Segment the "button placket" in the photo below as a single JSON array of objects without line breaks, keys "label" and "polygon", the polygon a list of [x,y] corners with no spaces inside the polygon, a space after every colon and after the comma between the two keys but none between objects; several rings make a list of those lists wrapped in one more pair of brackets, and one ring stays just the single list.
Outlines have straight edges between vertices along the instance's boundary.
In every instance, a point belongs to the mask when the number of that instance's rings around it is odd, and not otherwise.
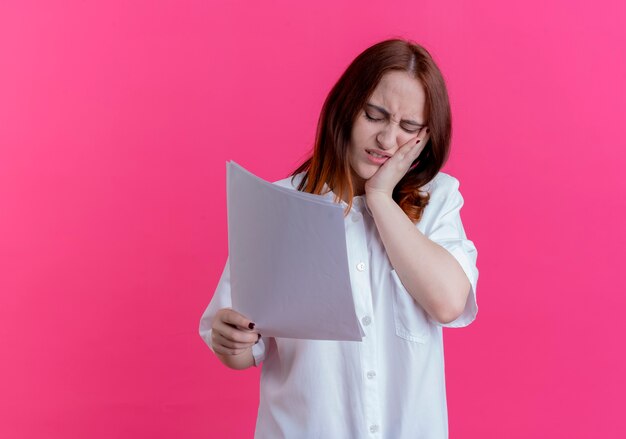
[{"label": "button placket", "polygon": [[356,311],[363,329],[365,336],[359,346],[363,378],[361,382],[363,389],[364,418],[365,422],[363,426],[365,432],[369,432],[374,425],[377,433],[380,429],[381,409],[378,380],[374,379],[375,372],[378,368],[376,357],[377,333],[373,330],[374,320],[369,262],[369,253],[365,233],[366,222],[360,212],[352,212],[352,219],[346,218],[346,232],[348,256],[350,267],[350,275]]},{"label": "button placket", "polygon": [[[364,403],[365,411],[366,427],[371,434],[375,434],[379,432],[380,428],[379,421],[381,416],[379,390],[378,380],[375,380],[376,374],[375,370],[378,366],[377,361],[377,335],[373,327],[375,322],[372,317],[371,296],[368,305],[368,313],[361,318],[361,323],[367,336],[363,340],[361,352],[362,354],[362,366],[365,372],[365,378],[362,382],[364,387]],[[368,281],[370,276],[367,276]]]}]

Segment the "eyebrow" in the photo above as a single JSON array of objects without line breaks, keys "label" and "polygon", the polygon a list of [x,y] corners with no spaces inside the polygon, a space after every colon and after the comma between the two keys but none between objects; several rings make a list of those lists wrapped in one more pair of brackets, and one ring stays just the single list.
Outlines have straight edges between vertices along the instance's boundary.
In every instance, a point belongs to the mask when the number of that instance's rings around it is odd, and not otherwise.
[{"label": "eyebrow", "polygon": [[[375,109],[379,111],[385,115],[385,116],[389,116],[391,114],[384,108],[370,103],[366,103],[367,106]],[[401,122],[421,127],[425,126],[424,125],[424,124],[416,122],[417,121],[403,119]]]}]

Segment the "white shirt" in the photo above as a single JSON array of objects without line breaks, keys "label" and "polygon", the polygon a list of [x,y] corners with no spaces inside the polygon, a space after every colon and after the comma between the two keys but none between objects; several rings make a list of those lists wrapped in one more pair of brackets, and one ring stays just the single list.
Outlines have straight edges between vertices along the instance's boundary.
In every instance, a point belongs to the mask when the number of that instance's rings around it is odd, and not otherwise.
[{"label": "white shirt", "polygon": [[[364,196],[354,197],[352,209],[344,221],[351,281],[356,311],[366,335],[361,342],[307,340],[263,337],[253,348],[255,364],[263,362],[260,385],[260,400],[255,435],[255,439],[302,438],[370,438],[401,439],[406,438],[439,439],[448,437],[447,407],[445,385],[442,327],[464,327],[476,318],[477,251],[472,241],[467,239],[460,217],[460,210],[464,202],[459,190],[459,180],[440,171],[424,188],[432,195],[416,227],[430,239],[444,247],[456,258],[471,282],[471,290],[463,314],[453,322],[442,325],[428,315],[407,292],[389,261]],[[219,308],[231,307],[229,262],[228,259],[215,293],[200,321],[200,335],[211,348],[211,322]],[[295,190],[304,174],[297,174],[293,186],[290,177],[274,183]],[[334,193],[330,192],[323,196],[333,199]]]}]

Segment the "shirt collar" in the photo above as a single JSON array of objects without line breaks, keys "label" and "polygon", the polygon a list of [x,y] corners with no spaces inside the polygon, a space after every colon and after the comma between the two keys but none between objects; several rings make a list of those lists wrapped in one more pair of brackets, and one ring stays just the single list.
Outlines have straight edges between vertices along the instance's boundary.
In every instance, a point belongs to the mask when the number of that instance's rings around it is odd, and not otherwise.
[{"label": "shirt collar", "polygon": [[[371,212],[367,204],[365,195],[358,196],[354,196],[352,202],[352,208],[351,210],[362,214],[365,210],[371,217]],[[336,194],[330,190],[329,186],[325,183],[324,184],[322,194],[322,196],[332,201],[336,198]],[[345,201],[340,199],[338,203],[342,205],[345,209],[348,205]]]}]

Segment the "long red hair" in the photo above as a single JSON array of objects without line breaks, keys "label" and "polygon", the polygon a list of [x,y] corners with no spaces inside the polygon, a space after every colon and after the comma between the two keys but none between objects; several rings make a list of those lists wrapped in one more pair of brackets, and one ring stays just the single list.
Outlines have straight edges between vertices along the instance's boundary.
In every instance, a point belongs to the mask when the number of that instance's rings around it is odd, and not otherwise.
[{"label": "long red hair", "polygon": [[380,42],[368,48],[355,58],[330,91],[323,105],[318,122],[314,147],[312,155],[289,175],[294,175],[307,171],[297,189],[314,194],[322,194],[325,183],[335,193],[337,202],[342,199],[348,200],[347,214],[351,207],[354,191],[348,155],[348,149],[353,123],[385,73],[392,70],[406,71],[420,81],[426,91],[425,118],[429,129],[430,139],[420,154],[417,164],[401,179],[394,189],[392,197],[414,223],[419,221],[430,197],[429,193],[420,191],[421,187],[431,181],[445,164],[449,154],[451,134],[451,115],[447,90],[443,76],[427,50],[415,42],[395,38]]}]

